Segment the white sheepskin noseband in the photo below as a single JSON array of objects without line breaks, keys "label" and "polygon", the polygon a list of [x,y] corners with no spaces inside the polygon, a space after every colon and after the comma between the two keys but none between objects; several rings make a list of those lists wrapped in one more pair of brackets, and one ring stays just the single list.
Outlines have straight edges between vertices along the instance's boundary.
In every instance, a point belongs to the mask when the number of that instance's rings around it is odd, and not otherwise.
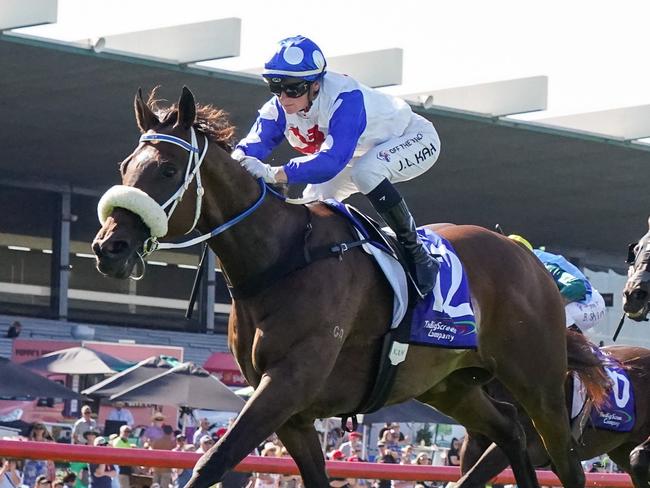
[{"label": "white sheepskin noseband", "polygon": [[162,237],[166,235],[168,231],[168,221],[166,213],[158,203],[146,193],[141,190],[134,187],[122,185],[115,185],[108,190],[101,198],[98,205],[98,217],[102,226],[114,208],[124,208],[138,215],[150,230],[152,237]]}]

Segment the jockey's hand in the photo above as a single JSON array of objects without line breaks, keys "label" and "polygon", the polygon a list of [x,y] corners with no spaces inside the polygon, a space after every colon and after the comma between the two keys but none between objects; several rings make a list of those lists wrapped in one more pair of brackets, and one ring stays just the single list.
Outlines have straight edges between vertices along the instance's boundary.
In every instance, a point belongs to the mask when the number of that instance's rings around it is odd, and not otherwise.
[{"label": "jockey's hand", "polygon": [[240,160],[240,164],[252,175],[256,178],[263,178],[268,183],[278,183],[276,176],[281,167],[273,167],[252,156],[246,156]]}]

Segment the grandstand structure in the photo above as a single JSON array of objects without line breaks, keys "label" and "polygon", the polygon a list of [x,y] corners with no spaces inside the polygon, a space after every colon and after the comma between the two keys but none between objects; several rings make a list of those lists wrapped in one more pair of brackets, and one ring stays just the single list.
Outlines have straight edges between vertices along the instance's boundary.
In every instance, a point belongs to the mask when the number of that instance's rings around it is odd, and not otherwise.
[{"label": "grandstand structure", "polygon": [[[35,37],[14,31],[21,27],[56,21],[56,0],[7,0],[0,12],[0,104],[4,121],[0,137],[0,315],[0,327],[18,316],[34,335],[67,334],[71,323],[91,324],[105,340],[126,336],[151,343],[170,340],[222,351],[230,299],[213,257],[192,321],[183,317],[199,257],[199,249],[153,254],[143,281],[113,281],[97,274],[89,245],[99,226],[96,215],[97,200],[108,187],[119,183],[116,163],[131,153],[139,138],[131,107],[134,94],[141,86],[146,92],[159,85],[158,97],[175,102],[183,85],[190,87],[199,103],[212,104],[229,112],[239,137],[246,133],[269,93],[258,75],[259,66],[233,71],[225,61],[219,69],[207,60],[236,57],[240,51],[241,19],[228,18],[111,36],[67,42]],[[642,140],[650,136],[650,110],[645,106],[531,122],[518,118],[516,114],[546,109],[549,80],[545,75],[414,93],[404,92],[400,85],[403,50],[395,48],[331,58],[330,69],[351,74],[367,84],[403,97],[438,128],[442,142],[441,158],[430,172],[400,188],[420,223],[441,221],[492,227],[498,223],[509,233],[518,233],[581,266],[608,301],[608,321],[593,337],[608,344],[619,319],[627,244],[646,232],[650,196],[642,185],[650,158],[650,145]],[[618,341],[650,346],[646,325],[627,325]],[[270,162],[280,164],[294,153],[285,144],[274,153]],[[370,211],[363,198],[353,197],[351,203]],[[199,341],[191,339],[198,332],[208,334]]]}]

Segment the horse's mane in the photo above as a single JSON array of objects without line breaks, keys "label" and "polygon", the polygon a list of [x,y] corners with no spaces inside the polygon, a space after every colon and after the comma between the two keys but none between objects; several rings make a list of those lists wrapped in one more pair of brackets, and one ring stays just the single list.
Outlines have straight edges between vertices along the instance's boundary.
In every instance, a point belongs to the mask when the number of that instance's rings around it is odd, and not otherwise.
[{"label": "horse's mane", "polygon": [[[232,150],[232,141],[235,132],[235,128],[230,122],[228,118],[228,113],[211,105],[206,105],[196,104],[196,120],[194,127],[198,132],[208,137],[211,141],[216,143],[229,152]],[[157,86],[151,92],[147,101],[148,105],[161,122],[161,126],[169,126],[176,123],[178,114],[178,106],[175,104],[165,106],[161,103],[166,101],[166,100],[156,98]]]}]

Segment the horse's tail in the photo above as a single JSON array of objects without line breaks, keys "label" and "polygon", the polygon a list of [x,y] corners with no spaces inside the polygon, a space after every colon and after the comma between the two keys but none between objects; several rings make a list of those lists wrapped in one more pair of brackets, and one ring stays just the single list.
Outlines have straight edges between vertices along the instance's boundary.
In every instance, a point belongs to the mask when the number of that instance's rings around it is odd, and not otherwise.
[{"label": "horse's tail", "polygon": [[586,390],[587,395],[596,407],[601,406],[607,399],[607,394],[610,387],[610,380],[604,368],[604,364],[602,359],[593,352],[596,346],[589,341],[583,334],[567,329],[567,350],[568,366],[569,372],[575,372],[582,382]]}]

